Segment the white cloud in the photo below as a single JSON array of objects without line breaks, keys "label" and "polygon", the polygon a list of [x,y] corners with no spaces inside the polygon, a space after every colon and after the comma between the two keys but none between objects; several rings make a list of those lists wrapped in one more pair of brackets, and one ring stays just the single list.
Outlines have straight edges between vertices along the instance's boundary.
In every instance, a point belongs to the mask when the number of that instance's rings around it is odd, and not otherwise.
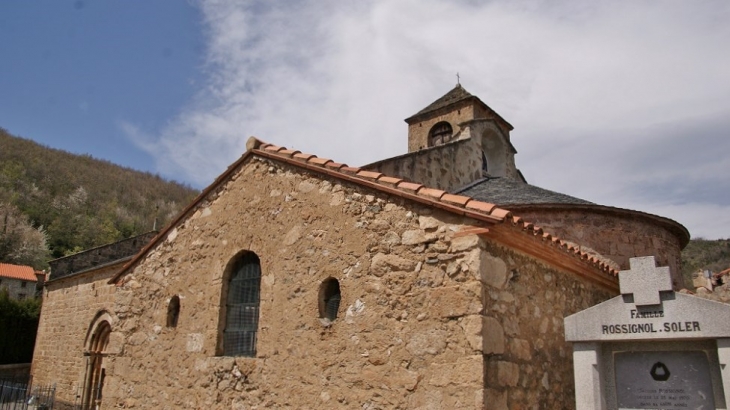
[{"label": "white cloud", "polygon": [[[723,155],[730,146],[727,135],[730,106],[730,54],[725,51],[730,39],[730,4],[725,1],[599,2],[380,0],[353,2],[303,0],[286,3],[200,0],[208,41],[208,83],[170,125],[149,137],[134,131],[139,144],[157,157],[161,173],[204,186],[242,153],[248,136],[357,165],[406,152],[406,118],[448,91],[455,83],[457,70],[464,86],[516,126],[512,139],[519,152],[516,161],[530,182],[593,201],[667,215],[687,225],[693,234],[709,237],[730,237],[727,218],[730,197],[726,189],[707,196],[703,191],[730,187],[724,180],[730,165]],[[710,226],[694,217],[701,214],[720,222]]]}]

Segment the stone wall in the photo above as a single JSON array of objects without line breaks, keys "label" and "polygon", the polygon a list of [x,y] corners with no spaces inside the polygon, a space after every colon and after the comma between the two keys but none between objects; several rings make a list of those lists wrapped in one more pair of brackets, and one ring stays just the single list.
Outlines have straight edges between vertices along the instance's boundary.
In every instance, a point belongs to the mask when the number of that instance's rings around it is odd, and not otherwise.
[{"label": "stone wall", "polygon": [[555,235],[579,245],[586,251],[593,251],[615,262],[615,267],[620,270],[629,270],[629,258],[644,256],[655,256],[658,266],[669,266],[675,290],[684,287],[681,271],[681,245],[677,236],[655,221],[639,215],[630,215],[626,212],[618,213],[587,211],[577,206],[571,210],[539,210],[519,209],[513,210],[516,214]]},{"label": "stone wall", "polygon": [[149,232],[144,234],[106,245],[80,252],[76,254],[54,260],[49,262],[50,268],[50,281],[71,275],[75,273],[114,262],[134,254],[153,238],[157,232]]},{"label": "stone wall", "polygon": [[428,135],[431,129],[434,125],[440,122],[445,121],[451,125],[454,135],[458,134],[460,130],[460,124],[465,121],[471,120],[475,118],[475,105],[469,101],[463,101],[451,107],[435,112],[429,118],[409,125],[408,132],[408,152],[412,152],[427,148],[429,147]]},{"label": "stone wall", "polygon": [[453,142],[388,159],[364,166],[363,169],[380,172],[386,175],[397,177],[420,183],[429,187],[452,191],[482,177],[482,166],[481,150],[476,139],[466,139]]},{"label": "stone wall", "polygon": [[494,273],[499,280],[486,281],[485,296],[486,301],[484,336],[486,372],[485,408],[492,410],[523,409],[574,409],[574,382],[571,345],[564,340],[563,318],[616,296],[612,292],[601,291],[570,274],[555,269],[488,241],[485,245],[485,262],[482,268]]},{"label": "stone wall", "polygon": [[[474,222],[468,219],[329,180],[254,158],[230,181],[173,230],[124,279],[115,295],[114,311],[119,320],[114,329],[124,342],[123,349],[107,359],[105,402],[109,407],[176,408],[290,408],[426,409],[563,407],[572,401],[572,381],[569,348],[562,339],[562,318],[613,296],[603,290],[473,236],[454,238],[453,234]],[[223,275],[228,262],[243,249],[253,251],[260,257],[262,273],[257,357],[215,357]],[[321,322],[318,313],[318,289],[328,277],[339,280],[342,297],[338,318],[332,323]],[[167,306],[173,295],[180,298],[180,317],[177,327],[166,327]]]},{"label": "stone wall", "polygon": [[42,385],[57,384],[56,397],[60,402],[75,403],[82,390],[86,362],[84,342],[88,331],[97,313],[104,310],[111,311],[114,305],[115,287],[106,283],[122,264],[118,264],[96,271],[47,282],[43,294],[43,302],[34,352],[32,372],[35,383]]}]

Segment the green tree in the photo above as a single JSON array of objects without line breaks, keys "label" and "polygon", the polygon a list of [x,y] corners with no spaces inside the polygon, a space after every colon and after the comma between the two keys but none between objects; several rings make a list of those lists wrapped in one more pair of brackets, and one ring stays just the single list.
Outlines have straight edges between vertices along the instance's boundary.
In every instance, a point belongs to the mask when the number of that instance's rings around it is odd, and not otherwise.
[{"label": "green tree", "polygon": [[0,364],[31,363],[40,314],[41,298],[30,298],[19,301],[10,298],[6,288],[0,288]]}]

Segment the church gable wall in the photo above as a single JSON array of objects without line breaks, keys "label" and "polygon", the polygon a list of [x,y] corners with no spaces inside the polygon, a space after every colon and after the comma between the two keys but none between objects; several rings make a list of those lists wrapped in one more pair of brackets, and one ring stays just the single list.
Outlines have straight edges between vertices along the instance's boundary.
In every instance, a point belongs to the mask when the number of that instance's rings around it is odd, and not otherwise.
[{"label": "church gable wall", "polygon": [[57,408],[64,408],[78,402],[77,396],[81,396],[86,362],[84,341],[90,326],[96,314],[102,310],[112,311],[116,288],[106,283],[122,265],[118,264],[95,271],[54,281],[47,282],[44,289],[43,304],[35,346],[32,369],[33,383],[39,385],[49,385],[56,384],[56,400]]},{"label": "church gable wall", "polygon": [[477,140],[472,138],[453,142],[374,163],[362,168],[368,170],[377,171],[389,176],[393,176],[420,183],[426,186],[450,191],[463,186],[482,177],[482,166],[481,149]]},{"label": "church gable wall", "polygon": [[[124,341],[123,353],[110,358],[104,401],[111,406],[214,408],[249,407],[296,408],[494,408],[491,403],[538,403],[542,400],[570,402],[572,380],[567,374],[543,376],[567,347],[562,340],[562,313],[572,313],[606,298],[606,292],[471,235],[454,239],[454,235],[474,221],[366,189],[310,175],[292,167],[254,158],[151,251],[121,281],[115,309]],[[256,358],[216,356],[223,273],[230,259],[243,250],[253,251],[260,259],[262,279]],[[342,298],[337,319],[329,325],[318,318],[318,296],[321,283],[328,278],[338,279]],[[176,328],[165,327],[168,302],[176,294],[180,299],[180,317]]]},{"label": "church gable wall", "polygon": [[[295,169],[254,158],[208,202],[158,244],[123,280],[120,293],[130,300],[116,306],[125,338],[124,353],[112,359],[114,371],[107,373],[106,398],[113,405],[143,405],[148,407],[229,408],[233,405],[308,408],[338,407],[377,408],[414,408],[430,405],[446,408],[481,408],[485,373],[481,337],[482,287],[479,276],[480,250],[474,243],[451,249],[451,236],[471,220],[409,204],[400,199],[304,174]],[[256,358],[216,356],[217,333],[223,273],[230,259],[244,249],[257,253],[261,264],[261,301]],[[321,282],[330,277],[338,279],[342,297],[338,317],[329,327],[319,319],[318,295]],[[164,326],[168,302],[174,294],[180,297],[180,316],[176,329]]]}]

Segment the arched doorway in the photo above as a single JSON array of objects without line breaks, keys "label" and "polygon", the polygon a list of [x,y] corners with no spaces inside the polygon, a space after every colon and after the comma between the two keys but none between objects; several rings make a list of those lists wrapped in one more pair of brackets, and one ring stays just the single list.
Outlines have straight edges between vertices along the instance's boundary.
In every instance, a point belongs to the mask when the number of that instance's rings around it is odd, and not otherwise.
[{"label": "arched doorway", "polygon": [[84,354],[87,360],[86,373],[84,383],[84,392],[82,398],[82,404],[81,409],[86,410],[99,409],[101,404],[103,388],[106,374],[103,364],[103,359],[106,355],[106,350],[109,343],[110,335],[112,330],[108,314],[103,314],[98,316],[92,324],[85,348]]}]

